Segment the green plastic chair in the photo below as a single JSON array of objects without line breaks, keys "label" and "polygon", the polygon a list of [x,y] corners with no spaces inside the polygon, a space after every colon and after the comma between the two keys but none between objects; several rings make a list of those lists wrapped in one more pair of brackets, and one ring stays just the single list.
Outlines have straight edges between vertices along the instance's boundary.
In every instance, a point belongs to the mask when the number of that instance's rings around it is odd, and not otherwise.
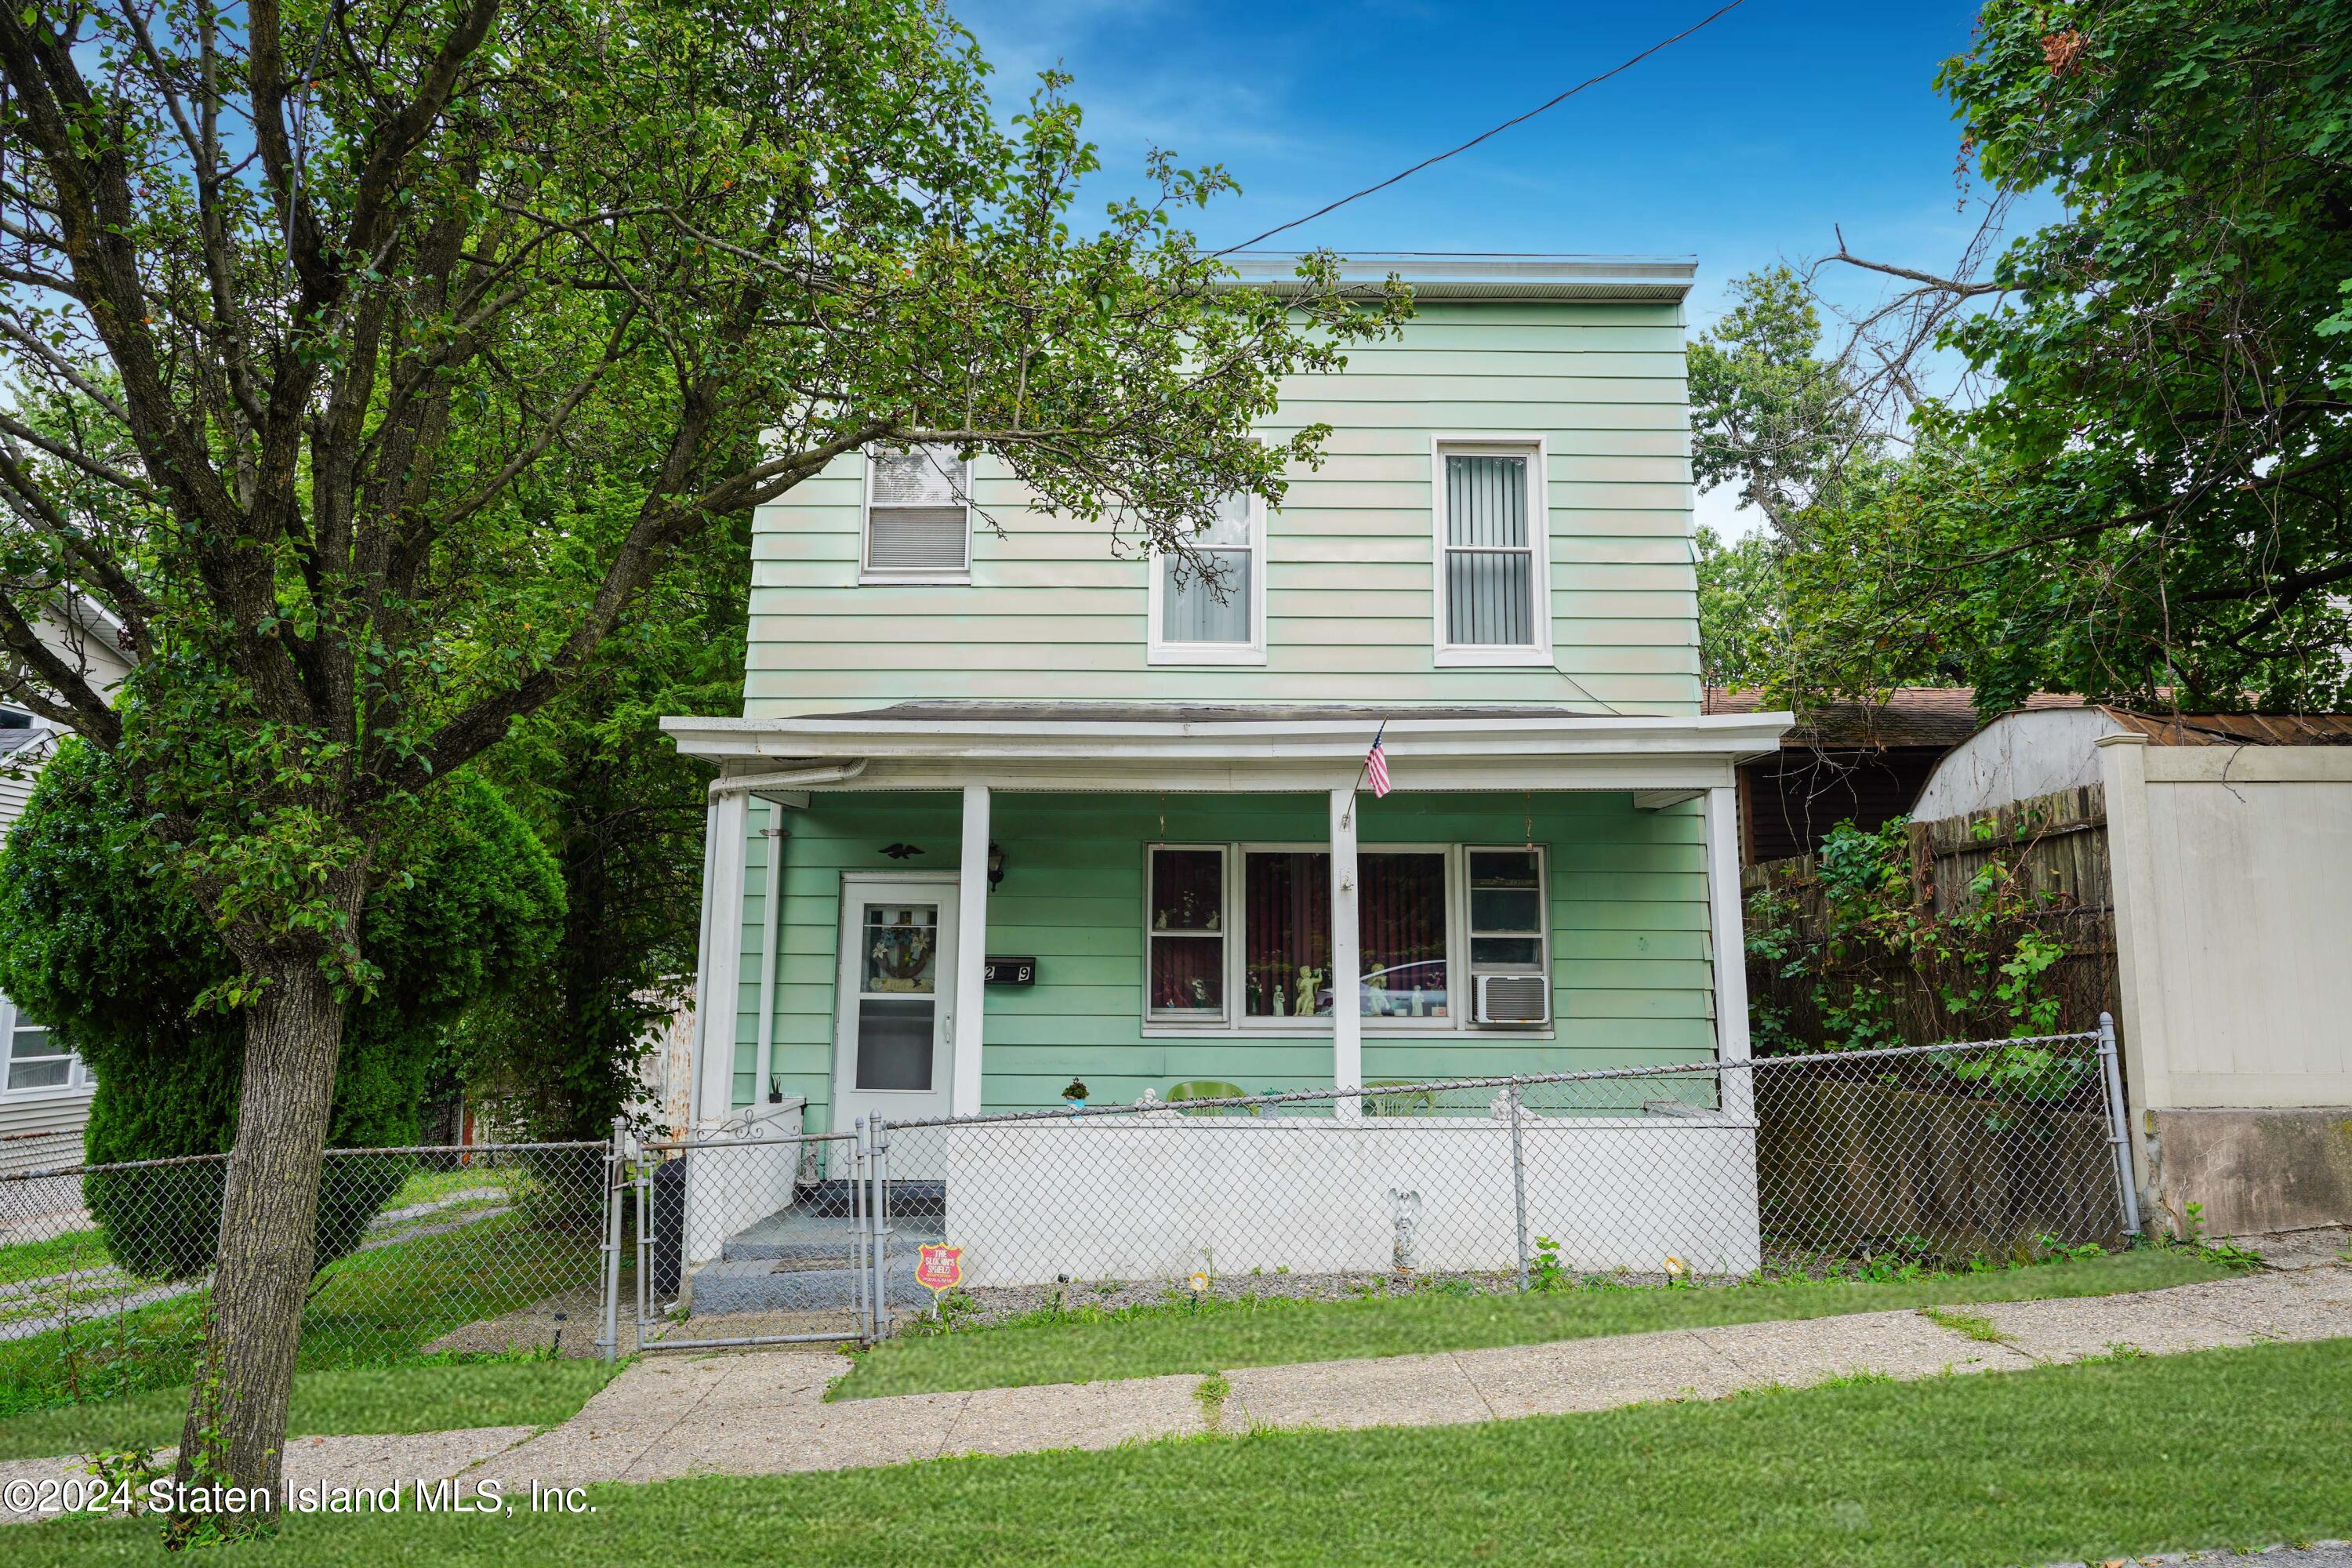
[{"label": "green plastic chair", "polygon": [[[1418,1113],[1433,1114],[1435,1109],[1433,1092],[1426,1088],[1407,1092],[1381,1094],[1368,1092],[1362,1097],[1363,1114],[1375,1117],[1401,1117]],[[1366,1090],[1405,1085],[1414,1080],[1391,1079],[1367,1080]]]},{"label": "green plastic chair", "polygon": [[[1235,1084],[1215,1080],[1190,1080],[1171,1086],[1166,1097],[1169,1101],[1205,1099],[1231,1099],[1243,1097],[1247,1092]],[[1198,1116],[1214,1116],[1242,1114],[1255,1116],[1259,1114],[1260,1107],[1224,1107],[1212,1106],[1185,1109],[1184,1114]]]}]

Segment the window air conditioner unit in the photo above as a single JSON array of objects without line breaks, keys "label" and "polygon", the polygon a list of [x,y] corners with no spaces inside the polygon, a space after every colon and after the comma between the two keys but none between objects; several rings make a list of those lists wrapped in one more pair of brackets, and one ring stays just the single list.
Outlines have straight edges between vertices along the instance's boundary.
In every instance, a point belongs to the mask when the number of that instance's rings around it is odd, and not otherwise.
[{"label": "window air conditioner unit", "polygon": [[1482,973],[1475,975],[1475,1023],[1484,1024],[1538,1025],[1548,1021],[1549,984],[1543,975],[1526,973]]}]

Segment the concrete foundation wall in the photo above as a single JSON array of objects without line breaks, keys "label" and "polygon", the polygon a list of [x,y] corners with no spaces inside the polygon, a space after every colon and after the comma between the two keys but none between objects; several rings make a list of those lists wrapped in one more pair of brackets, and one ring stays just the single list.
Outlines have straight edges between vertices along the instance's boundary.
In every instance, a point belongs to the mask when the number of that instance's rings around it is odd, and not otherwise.
[{"label": "concrete foundation wall", "polygon": [[2188,1203],[2202,1204],[2201,1224],[2207,1236],[2237,1236],[2352,1225],[2352,1106],[2330,1108],[2280,1110],[2199,1109],[2150,1110],[2146,1115],[2153,1193],[2177,1232],[2186,1227]]},{"label": "concrete foundation wall", "polygon": [[[1507,1270],[1518,1261],[1509,1125],[1490,1118],[1307,1119],[1190,1118],[1167,1113],[1070,1122],[982,1126],[946,1132],[946,1241],[964,1247],[964,1281],[974,1286],[1042,1284],[1057,1279],[1182,1279],[1191,1272],[1382,1273],[1402,1264],[1422,1271]],[[1728,1116],[1531,1119],[1522,1129],[1528,1237],[1552,1237],[1564,1267],[1658,1272],[1671,1255],[1698,1273],[1745,1275],[1760,1262],[1753,1124]],[[893,1132],[893,1160],[909,1134]]]}]

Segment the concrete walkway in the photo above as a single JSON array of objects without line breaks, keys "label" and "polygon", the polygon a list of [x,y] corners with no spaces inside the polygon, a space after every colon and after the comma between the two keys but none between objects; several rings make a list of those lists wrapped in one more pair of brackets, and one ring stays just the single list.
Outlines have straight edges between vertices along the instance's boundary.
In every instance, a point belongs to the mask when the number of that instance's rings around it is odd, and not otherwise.
[{"label": "concrete walkway", "polygon": [[[1335,1428],[1436,1425],[1585,1411],[1870,1374],[1905,1380],[2071,1362],[2127,1347],[2153,1355],[2263,1342],[2352,1337],[2352,1268],[2326,1266],[2127,1295],[1958,1307],[1943,1317],[1909,1310],[1418,1355],[1230,1370],[1223,1400],[1204,1401],[1198,1374],[824,1403],[824,1389],[845,1369],[838,1355],[797,1350],[647,1359],[630,1367],[571,1420],[535,1436],[520,1427],[404,1436],[304,1439],[289,1445],[288,1470],[295,1479],[386,1483],[462,1474],[468,1482],[496,1478],[509,1489],[655,1480],[697,1474],[761,1475],[885,1465],[963,1453],[1002,1455],[1272,1426]],[[74,1472],[72,1460],[0,1465],[0,1481]]]}]

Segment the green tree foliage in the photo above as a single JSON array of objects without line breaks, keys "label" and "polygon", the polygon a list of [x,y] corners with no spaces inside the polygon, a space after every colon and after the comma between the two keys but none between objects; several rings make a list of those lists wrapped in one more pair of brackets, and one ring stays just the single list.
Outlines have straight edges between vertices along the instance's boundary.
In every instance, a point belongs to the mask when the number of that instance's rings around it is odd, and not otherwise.
[{"label": "green tree foliage", "polygon": [[[0,986],[89,1064],[98,1081],[86,1133],[86,1156],[95,1164],[226,1152],[233,1139],[240,1086],[242,1020],[206,1001],[237,968],[201,906],[156,858],[144,832],[145,813],[123,768],[108,753],[69,738],[45,769],[0,858]],[[425,1074],[443,1030],[467,1005],[514,984],[544,963],[562,913],[562,889],[551,857],[489,784],[469,778],[455,782],[446,814],[431,818],[428,839],[409,848],[415,872],[378,890],[366,914],[383,984],[351,1017],[336,1074],[330,1141],[340,1148],[413,1144]],[[142,1277],[184,1278],[209,1268],[218,1238],[223,1170],[214,1164],[116,1173],[85,1182],[85,1193],[115,1261]],[[324,1184],[317,1228],[317,1268],[348,1252],[404,1173],[391,1162],[335,1162]]]},{"label": "green tree foliage", "polygon": [[1946,340],[1998,383],[1981,406],[1927,421],[1946,449],[1904,492],[1916,506],[1853,541],[1872,557],[1839,584],[1887,645],[1953,657],[1995,703],[2043,686],[2196,706],[2336,707],[2347,700],[2352,644],[2352,426],[2344,346],[2352,325],[2352,6],[2340,0],[1992,0],[1980,11],[1976,46],[1941,73],[1984,175],[2003,190],[2047,189],[2065,205],[2061,219],[2013,244],[1996,263],[2002,304],[1955,322]]},{"label": "green tree foliage", "polygon": [[1693,535],[1697,584],[1701,675],[1706,684],[1734,689],[1776,689],[1784,686],[1788,665],[1785,586],[1780,561],[1785,548],[1779,539],[1758,531],[1726,543],[1709,527],[1699,525]]},{"label": "green tree foliage", "polygon": [[[1074,223],[1078,186],[1097,165],[1062,76],[1048,76],[1020,114],[999,114],[972,38],[931,0],[707,0],[699,5],[256,0],[237,8],[11,0],[0,20],[0,371],[16,407],[0,411],[0,692],[119,754],[139,782],[152,853],[186,881],[237,966],[215,994],[245,1010],[246,1049],[209,1338],[178,1466],[276,1498],[310,1207],[348,1018],[384,984],[368,910],[404,878],[454,776],[577,680],[696,539],[866,448],[928,442],[992,456],[1048,509],[1100,529],[1104,549],[1185,551],[1235,491],[1279,501],[1290,468],[1319,459],[1323,426],[1261,435],[1286,375],[1330,369],[1407,307],[1401,286],[1359,294],[1318,256],[1283,290],[1240,287],[1185,223],[1233,181],[1154,155],[1151,193]],[[122,709],[35,633],[43,609],[69,591],[110,611],[139,666]]]},{"label": "green tree foliage", "polygon": [[727,520],[648,589],[645,612],[609,638],[572,690],[519,723],[480,763],[551,848],[563,877],[567,914],[551,962],[467,1015],[454,1034],[452,1069],[476,1100],[494,1106],[499,1123],[544,1139],[601,1138],[627,1097],[651,1031],[689,996],[696,963],[701,907],[707,766],[681,756],[658,726],[663,714],[729,712],[740,705],[750,595],[750,521],[743,514]]},{"label": "green tree foliage", "polygon": [[1858,467],[1866,468],[1880,449],[1843,365],[1820,354],[1822,322],[1810,289],[1793,269],[1782,265],[1747,275],[1731,284],[1733,306],[1690,345],[1687,354],[1696,483],[1704,489],[1734,483],[1742,503],[1759,510],[1782,537],[1796,539],[1809,512],[1841,502],[1845,478]]}]

